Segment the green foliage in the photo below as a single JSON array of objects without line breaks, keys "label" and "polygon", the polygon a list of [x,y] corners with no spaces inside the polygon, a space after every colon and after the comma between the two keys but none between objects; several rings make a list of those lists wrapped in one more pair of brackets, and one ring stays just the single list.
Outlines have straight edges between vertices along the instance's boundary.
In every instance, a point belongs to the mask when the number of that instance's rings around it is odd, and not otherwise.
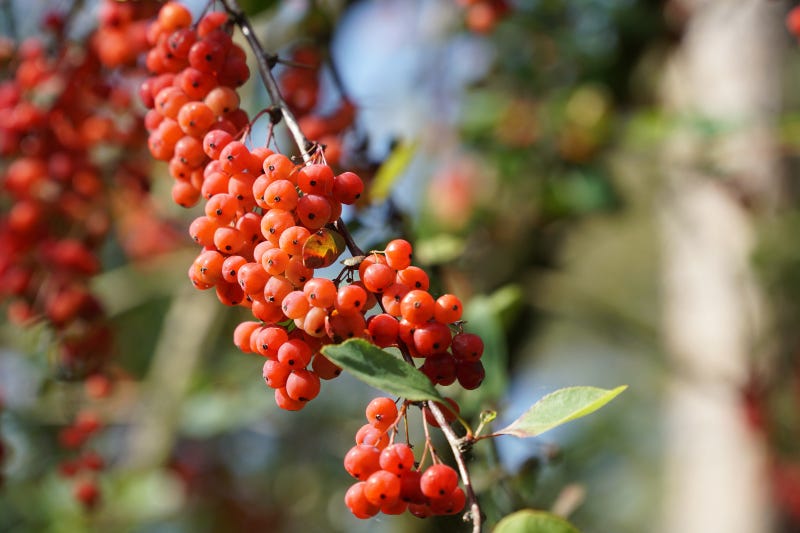
[{"label": "green foliage", "polygon": [[421,401],[428,400],[443,401],[442,397],[426,376],[412,366],[363,339],[351,339],[339,345],[330,345],[323,347],[322,352],[328,358],[358,379],[374,387],[393,395],[405,398],[412,401]]},{"label": "green foliage", "polygon": [[578,533],[577,529],[564,519],[549,513],[541,511],[527,510],[522,510],[507,516],[497,524],[494,533]]},{"label": "green foliage", "polygon": [[519,437],[530,437],[537,436],[549,430],[592,413],[605,405],[625,390],[628,385],[623,385],[611,390],[589,387],[570,387],[558,390],[546,396],[537,402],[517,419],[508,426],[495,433],[513,435]]}]

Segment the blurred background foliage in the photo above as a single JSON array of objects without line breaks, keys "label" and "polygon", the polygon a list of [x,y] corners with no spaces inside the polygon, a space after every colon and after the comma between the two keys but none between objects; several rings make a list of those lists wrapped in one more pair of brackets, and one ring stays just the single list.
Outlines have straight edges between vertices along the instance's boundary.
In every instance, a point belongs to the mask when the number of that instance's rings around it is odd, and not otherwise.
[{"label": "blurred background foliage", "polygon": [[[467,329],[480,333],[486,342],[486,381],[477,392],[454,391],[466,419],[475,421],[483,408],[498,409],[501,424],[556,387],[578,384],[611,387],[627,382],[631,388],[612,405],[589,418],[536,439],[484,441],[475,447],[470,465],[489,524],[520,507],[565,511],[580,531],[634,533],[651,530],[661,495],[661,392],[667,370],[660,338],[659,249],[656,222],[662,175],[654,163],[662,143],[675,126],[694,119],[667,115],[657,104],[660,73],[666,53],[681,40],[681,18],[673,3],[653,0],[517,0],[488,33],[474,32],[465,22],[465,10],[450,0],[276,1],[242,0],[268,48],[283,53],[297,43],[313,42],[326,48],[359,115],[344,145],[362,147],[349,163],[376,186],[373,202],[347,214],[362,248],[377,248],[396,235],[411,239],[437,290],[458,293],[467,303]],[[298,414],[279,411],[261,377],[261,357],[239,353],[231,343],[232,329],[247,313],[219,307],[213,295],[192,290],[184,272],[196,252],[187,235],[177,250],[136,262],[127,261],[118,242],[108,241],[103,262],[110,268],[93,282],[111,315],[116,341],[113,371],[118,383],[110,400],[96,403],[109,426],[94,443],[112,467],[101,478],[105,503],[95,514],[84,514],[59,475],[58,430],[82,403],[80,385],[54,381],[46,331],[3,325],[0,376],[5,408],[0,417],[0,434],[10,448],[0,500],[0,531],[84,531],[202,532],[221,531],[464,531],[457,518],[380,517],[366,522],[351,517],[342,500],[350,481],[341,461],[362,421],[364,405],[377,393],[345,375],[323,386],[322,396]],[[781,367],[796,368],[800,247],[794,241],[800,219],[794,208],[764,221],[756,263],[780,313],[774,337],[785,345]],[[789,371],[776,389],[783,450],[796,454],[796,399],[790,396],[798,378]],[[166,168],[153,164],[153,193],[161,213],[184,229],[196,214],[170,205]],[[782,131],[788,165],[797,167],[797,117],[786,112]],[[256,79],[245,86],[245,105],[254,112],[269,104]],[[17,21],[51,4],[2,1]],[[329,70],[322,88],[337,98]],[[717,126],[697,121],[696,127],[712,136]],[[787,63],[787,74],[797,74],[797,53]]]}]

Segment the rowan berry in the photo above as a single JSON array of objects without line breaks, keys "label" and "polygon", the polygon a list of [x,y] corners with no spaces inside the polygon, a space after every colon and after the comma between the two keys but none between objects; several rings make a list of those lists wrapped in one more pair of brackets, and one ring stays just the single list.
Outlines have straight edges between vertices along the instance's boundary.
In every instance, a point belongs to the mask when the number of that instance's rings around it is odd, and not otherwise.
[{"label": "rowan berry", "polygon": [[254,295],[247,295],[248,299],[251,299],[251,311],[254,316],[265,323],[276,323],[284,319],[284,316],[280,305],[276,303],[266,301],[261,299],[257,299]]},{"label": "rowan berry", "polygon": [[204,98],[204,103],[214,112],[217,117],[221,117],[239,108],[240,100],[238,93],[229,87],[221,86],[212,89]]},{"label": "rowan berry", "polygon": [[336,300],[337,293],[337,289],[333,282],[326,278],[312,278],[305,283],[303,290],[310,304],[313,306],[325,309],[333,307]]},{"label": "rowan berry", "polygon": [[212,129],[206,133],[203,139],[203,149],[207,156],[213,159],[218,159],[222,151],[233,139],[232,135],[225,131],[218,129]]},{"label": "rowan berry", "polygon": [[287,380],[286,385],[286,392],[289,397],[296,400],[306,402],[314,399],[320,393],[320,379],[314,372],[306,369],[298,369],[292,371]]},{"label": "rowan berry", "polygon": [[155,95],[154,102],[154,109],[159,112],[162,116],[173,120],[177,120],[180,111],[185,104],[189,103],[190,99],[180,88],[170,86],[162,89]]},{"label": "rowan berry", "polygon": [[433,499],[442,498],[451,495],[458,485],[458,473],[451,467],[444,464],[435,464],[426,469],[420,479],[420,488],[422,493],[427,497]]},{"label": "rowan berry", "polygon": [[456,367],[456,376],[459,383],[465,390],[473,390],[479,388],[485,377],[485,370],[481,361],[458,361]]},{"label": "rowan berry", "polygon": [[466,503],[466,496],[464,492],[460,487],[456,487],[451,493],[440,498],[431,499],[429,505],[432,512],[437,515],[450,515],[459,513],[464,507]]},{"label": "rowan berry", "polygon": [[222,271],[225,258],[222,254],[215,250],[205,250],[198,255],[193,264],[197,272],[199,280],[205,283],[211,285],[217,284],[222,277]]},{"label": "rowan berry", "polygon": [[387,263],[394,271],[402,270],[411,266],[412,256],[412,247],[410,243],[403,239],[394,239],[388,243],[384,251]]},{"label": "rowan berry", "polygon": [[326,321],[328,317],[327,309],[312,306],[306,314],[300,328],[313,337],[317,338],[321,338],[327,335],[326,328]]},{"label": "rowan berry", "polygon": [[383,470],[379,470],[368,476],[364,490],[364,495],[370,503],[380,506],[385,504],[392,505],[399,499],[401,488],[401,483],[399,477],[394,473]]},{"label": "rowan berry", "polygon": [[305,266],[301,257],[299,256],[293,256],[290,260],[286,268],[285,275],[288,280],[297,288],[302,288],[305,283],[314,276],[314,270]]},{"label": "rowan berry", "polygon": [[290,181],[282,179],[276,180],[269,184],[263,193],[263,200],[268,209],[277,208],[292,211],[298,206],[299,197],[296,188]]},{"label": "rowan berry", "polygon": [[407,286],[399,283],[393,283],[382,292],[381,297],[381,302],[385,312],[395,317],[401,316],[401,306],[400,306],[402,299],[410,290]]},{"label": "rowan berry", "polygon": [[[183,163],[191,167],[198,167],[206,161],[206,155],[203,149],[202,141],[190,135],[186,135],[175,143],[174,153],[175,157],[179,158]],[[162,125],[168,123],[165,120]]]},{"label": "rowan berry", "polygon": [[224,45],[206,36],[192,45],[189,52],[188,58],[190,66],[203,72],[212,73],[217,73],[222,69],[225,59],[225,49]]},{"label": "rowan berry", "polygon": [[425,271],[418,267],[414,266],[410,266],[397,272],[397,282],[406,286],[413,290],[415,289],[427,291],[429,287],[429,279]]},{"label": "rowan berry", "polygon": [[397,344],[399,329],[399,324],[396,318],[386,313],[371,316],[367,323],[367,329],[373,343],[382,348]]},{"label": "rowan berry", "polygon": [[261,327],[260,322],[254,321],[243,321],[235,329],[233,333],[233,341],[239,350],[246,353],[250,353],[252,351],[250,348],[250,339],[254,332]]},{"label": "rowan berry", "polygon": [[220,226],[225,226],[234,221],[238,214],[239,204],[235,197],[227,193],[218,193],[209,198],[204,208],[206,216],[212,219]]},{"label": "rowan berry", "polygon": [[407,444],[397,443],[383,449],[380,458],[380,465],[383,470],[400,476],[413,469],[415,462],[413,450]]},{"label": "rowan berry", "polygon": [[101,493],[96,483],[90,480],[81,480],[74,486],[73,493],[75,499],[87,509],[90,510],[94,509],[100,502]]},{"label": "rowan berry", "polygon": [[408,503],[423,504],[427,502],[427,497],[421,492],[420,485],[421,472],[415,470],[407,469],[400,475],[401,487],[400,499]]},{"label": "rowan berry", "polygon": [[222,164],[222,169],[229,174],[235,174],[241,172],[246,172],[253,167],[253,158],[247,146],[238,141],[232,141],[223,148],[218,159]]},{"label": "rowan berry", "polygon": [[366,321],[361,313],[352,313],[344,314],[334,310],[327,318],[325,325],[326,333],[331,340],[335,343],[339,343],[351,338],[362,338],[366,336]]},{"label": "rowan berry", "polygon": [[200,19],[197,25],[197,33],[199,37],[205,37],[220,27],[228,21],[228,14],[220,10],[219,12],[208,12]]},{"label": "rowan berry", "polygon": [[161,6],[158,13],[157,24],[161,27],[163,31],[172,32],[179,29],[189,27],[192,22],[192,16],[189,10],[181,4],[174,1],[170,1]]},{"label": "rowan berry", "polygon": [[214,246],[219,250],[227,254],[235,254],[242,250],[248,243],[248,241],[240,231],[235,228],[229,227],[218,227],[214,233]]},{"label": "rowan berry", "polygon": [[332,170],[328,165],[320,164],[312,164],[301,167],[298,172],[296,178],[298,186],[303,193],[324,196],[331,196],[334,182],[334,175]]},{"label": "rowan berry", "polygon": [[401,301],[401,316],[410,323],[419,325],[424,323],[433,318],[435,310],[435,301],[431,295],[425,290],[411,290],[405,295]]},{"label": "rowan berry", "polygon": [[360,197],[363,192],[364,186],[363,182],[359,176],[352,172],[345,172],[335,176],[333,182],[332,195],[334,199],[343,204],[354,204]]},{"label": "rowan berry", "polygon": [[483,341],[478,335],[471,333],[459,333],[452,337],[452,353],[455,358],[460,361],[479,361],[483,355],[484,347]]},{"label": "rowan berry", "polygon": [[306,402],[292,399],[288,394],[284,388],[276,388],[274,391],[276,405],[282,409],[290,411],[297,411],[302,409],[306,404]]},{"label": "rowan berry", "polygon": [[287,318],[294,319],[304,317],[308,311],[310,305],[303,291],[299,290],[295,290],[286,295],[282,301],[282,309]]},{"label": "rowan berry", "polygon": [[[248,211],[239,215],[235,223],[235,227],[243,236],[250,245],[255,245],[261,241],[262,237],[260,229],[261,216],[248,210],[252,208],[246,202],[239,202],[240,211],[243,210]],[[244,203],[244,207],[241,206]]]},{"label": "rowan berry", "polygon": [[322,380],[329,380],[339,376],[343,370],[319,352],[313,357],[312,364],[312,369]]},{"label": "rowan berry", "polygon": [[289,158],[282,154],[276,153],[265,158],[262,166],[264,174],[270,182],[280,179],[286,179],[296,184],[295,166]]},{"label": "rowan berry", "polygon": [[286,251],[280,248],[272,248],[265,251],[261,257],[261,264],[264,270],[269,274],[273,276],[283,275],[289,263],[291,257]]},{"label": "rowan berry", "polygon": [[395,272],[392,268],[385,264],[379,263],[374,263],[365,269],[361,280],[367,290],[374,293],[381,293],[386,289],[394,284],[395,276]]},{"label": "rowan berry", "polygon": [[385,397],[374,398],[367,406],[366,411],[366,417],[369,423],[380,430],[385,431],[394,424],[398,416],[398,412],[396,404],[391,398]]},{"label": "rowan berry", "polygon": [[298,339],[290,339],[281,345],[278,350],[277,357],[280,362],[289,366],[293,369],[305,368],[310,362],[313,354],[311,349],[305,341]]},{"label": "rowan berry", "polygon": [[451,294],[446,294],[439,297],[436,301],[436,306],[434,312],[434,317],[436,321],[445,324],[450,324],[456,322],[461,319],[463,308],[460,299]]},{"label": "rowan berry", "polygon": [[264,296],[266,301],[271,303],[280,304],[286,295],[290,293],[293,289],[292,283],[284,277],[277,275],[273,275],[266,284],[264,290]]},{"label": "rowan berry", "polygon": [[341,313],[354,313],[359,312],[365,308],[367,300],[367,293],[361,286],[354,284],[341,286],[337,292],[335,307]]},{"label": "rowan berry", "polygon": [[[186,95],[189,99],[198,103],[206,97],[218,84],[216,77],[211,73],[202,71],[191,67],[187,67],[180,72],[176,77],[175,83]],[[225,128],[217,122],[215,114],[215,119],[212,123],[218,128],[223,129]],[[229,131],[229,133],[234,133],[236,128],[230,128],[234,131]]]},{"label": "rowan berry", "polygon": [[304,226],[310,230],[316,230],[321,228],[331,220],[332,209],[330,201],[324,196],[313,194],[306,194],[298,199],[296,209],[297,216]]},{"label": "rowan berry", "polygon": [[349,510],[358,518],[363,519],[367,519],[374,516],[380,512],[380,507],[369,502],[363,492],[367,482],[360,481],[350,487],[345,495],[345,503]]},{"label": "rowan berry", "polygon": [[407,510],[408,504],[404,501],[399,498],[392,503],[385,503],[381,505],[380,511],[385,514],[390,515],[401,515]]},{"label": "rowan berry", "polygon": [[271,209],[264,214],[261,223],[261,231],[263,236],[275,245],[279,247],[281,234],[287,229],[295,225],[295,221],[294,216],[291,212],[280,209]]},{"label": "rowan berry", "polygon": [[[384,450],[388,446],[390,438],[388,433],[380,430],[368,423],[367,423],[358,430],[355,437],[356,444],[364,444],[376,447],[380,450]],[[381,464],[381,468],[386,469]]]},{"label": "rowan berry", "polygon": [[434,321],[430,321],[415,328],[413,335],[413,345],[419,355],[425,357],[445,352],[449,348],[451,341],[451,332],[448,326],[439,322]]},{"label": "rowan berry", "polygon": [[231,177],[227,173],[220,171],[216,172],[213,172],[206,175],[201,186],[201,195],[208,200],[217,194],[228,194],[228,183]]},{"label": "rowan berry", "polygon": [[280,236],[278,239],[278,246],[288,254],[294,256],[302,255],[303,251],[303,246],[311,235],[310,231],[302,226],[290,226],[282,231]]},{"label": "rowan berry", "polygon": [[358,444],[350,449],[344,458],[344,468],[353,477],[360,480],[366,480],[375,472],[380,471],[380,450],[374,446],[363,444]]},{"label": "rowan berry", "polygon": [[257,294],[263,298],[263,291],[270,275],[266,273],[260,263],[249,262],[240,266],[237,272],[237,281],[246,294]]},{"label": "rowan berry", "polygon": [[430,379],[432,383],[446,386],[452,384],[456,379],[456,362],[450,353],[439,353],[427,357],[424,364],[418,369],[422,372]]}]

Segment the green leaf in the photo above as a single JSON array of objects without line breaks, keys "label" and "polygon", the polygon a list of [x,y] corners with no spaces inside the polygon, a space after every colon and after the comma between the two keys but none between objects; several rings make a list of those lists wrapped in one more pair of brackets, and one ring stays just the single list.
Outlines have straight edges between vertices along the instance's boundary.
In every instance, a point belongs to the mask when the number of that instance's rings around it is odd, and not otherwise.
[{"label": "green leaf", "polygon": [[585,386],[564,388],[547,395],[538,401],[521,416],[508,426],[495,433],[502,434],[507,434],[519,437],[529,437],[536,436],[565,423],[587,415],[597,410],[627,389],[627,384],[611,390]]},{"label": "green leaf", "polygon": [[579,533],[578,529],[562,518],[552,514],[542,511],[537,511],[526,509],[514,513],[503,518],[496,526],[492,533]]},{"label": "green leaf", "polygon": [[322,353],[337,365],[349,372],[355,377],[371,386],[397,396],[413,401],[421,401],[428,400],[443,401],[442,397],[427,377],[411,365],[403,361],[363,339],[350,339],[338,345],[328,345],[322,348]]},{"label": "green leaf", "polygon": [[370,199],[376,201],[382,201],[387,197],[395,182],[402,174],[411,162],[416,153],[417,145],[417,141],[409,142],[399,143],[377,171],[369,190]]}]

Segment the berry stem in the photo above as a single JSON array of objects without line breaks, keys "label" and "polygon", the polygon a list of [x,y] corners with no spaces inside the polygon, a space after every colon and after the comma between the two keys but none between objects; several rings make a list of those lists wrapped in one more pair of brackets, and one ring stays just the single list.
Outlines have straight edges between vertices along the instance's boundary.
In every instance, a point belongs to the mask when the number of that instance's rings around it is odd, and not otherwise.
[{"label": "berry stem", "polygon": [[307,139],[301,130],[296,119],[281,95],[278,85],[271,71],[271,67],[268,60],[269,56],[264,50],[254,31],[252,26],[236,0],[222,0],[222,4],[242,33],[253,51],[257,61],[259,73],[273,104],[281,109],[283,117],[292,136],[302,155],[303,160],[307,163],[311,161],[315,146],[312,142]]},{"label": "berry stem", "polygon": [[427,401],[427,406],[436,420],[445,436],[450,446],[459,469],[460,475],[469,501],[470,509],[469,513],[471,517],[473,525],[473,533],[480,533],[482,526],[482,516],[478,501],[472,486],[470,477],[463,454],[461,451],[459,439],[447,422],[442,412],[435,402]]}]

